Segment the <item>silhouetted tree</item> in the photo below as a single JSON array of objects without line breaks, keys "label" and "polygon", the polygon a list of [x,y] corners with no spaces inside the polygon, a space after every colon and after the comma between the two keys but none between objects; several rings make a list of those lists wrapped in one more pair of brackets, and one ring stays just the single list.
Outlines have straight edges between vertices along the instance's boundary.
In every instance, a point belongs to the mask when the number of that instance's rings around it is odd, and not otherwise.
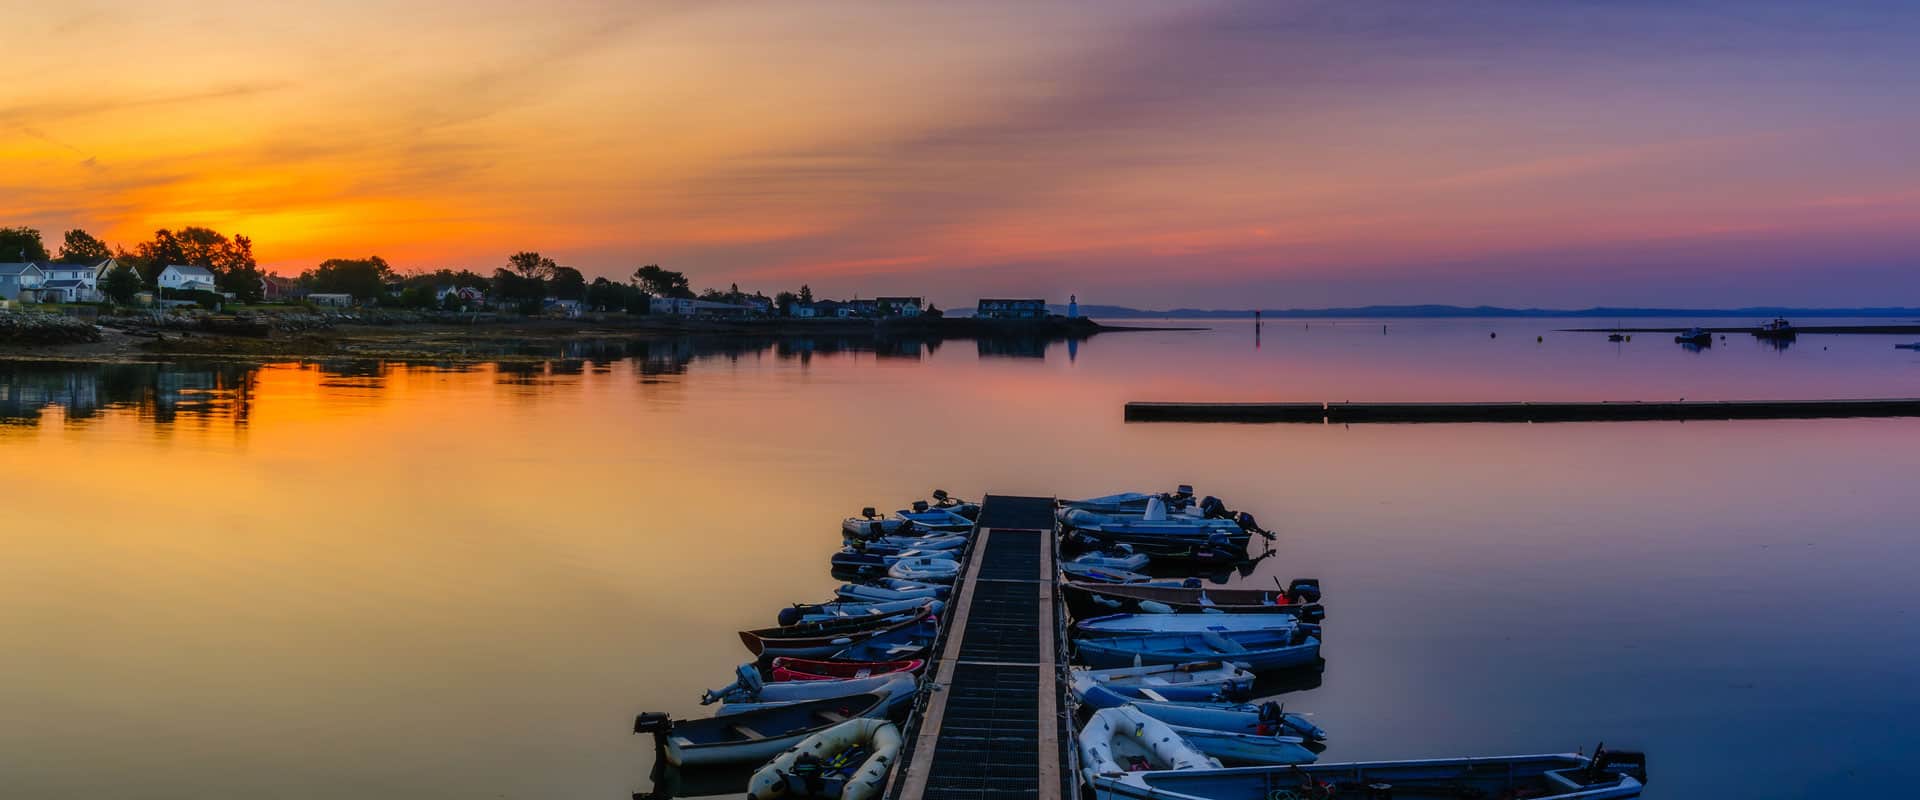
[{"label": "silhouetted tree", "polygon": [[572,267],[556,266],[553,271],[548,287],[553,296],[560,299],[582,300],[585,296],[587,285],[582,273]]},{"label": "silhouetted tree", "polygon": [[509,257],[509,267],[522,277],[543,281],[552,277],[557,268],[557,264],[552,259],[543,257],[539,253],[531,251],[522,251]]},{"label": "silhouetted tree", "polygon": [[98,288],[111,302],[122,305],[131,305],[143,285],[142,279],[132,267],[123,264],[109,271],[101,279]]},{"label": "silhouetted tree", "polygon": [[348,293],[357,300],[370,300],[384,296],[387,282],[392,276],[392,269],[382,257],[371,256],[364,259],[331,259],[324,261],[315,269],[304,272],[299,280],[313,293]]},{"label": "silhouetted tree", "polygon": [[23,261],[43,261],[49,258],[39,230],[29,227],[0,228],[0,260],[12,262]]},{"label": "silhouetted tree", "polygon": [[104,242],[92,236],[82,229],[73,229],[65,232],[64,239],[59,255],[59,262],[74,264],[95,264],[113,257],[112,252]]},{"label": "silhouetted tree", "polygon": [[655,297],[672,298],[694,298],[689,283],[685,275],[679,272],[666,270],[657,265],[647,265],[637,269],[633,275],[633,279],[643,291]]}]

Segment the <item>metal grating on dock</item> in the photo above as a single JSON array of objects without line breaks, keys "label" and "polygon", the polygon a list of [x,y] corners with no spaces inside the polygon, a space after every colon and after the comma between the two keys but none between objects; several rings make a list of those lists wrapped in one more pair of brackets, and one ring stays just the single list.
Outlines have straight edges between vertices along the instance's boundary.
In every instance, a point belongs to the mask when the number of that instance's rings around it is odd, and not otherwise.
[{"label": "metal grating on dock", "polygon": [[1053,575],[1053,499],[989,495],[983,502],[948,631],[935,668],[934,691],[914,725],[891,796],[897,800],[1059,800],[1063,784],[1062,737],[1055,640],[1057,622]]}]

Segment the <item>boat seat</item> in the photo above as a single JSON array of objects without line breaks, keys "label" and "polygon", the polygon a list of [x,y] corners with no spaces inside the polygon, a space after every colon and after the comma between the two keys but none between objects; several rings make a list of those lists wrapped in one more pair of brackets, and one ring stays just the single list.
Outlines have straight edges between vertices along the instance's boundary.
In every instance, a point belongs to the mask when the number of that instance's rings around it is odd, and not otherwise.
[{"label": "boat seat", "polygon": [[753,729],[742,724],[734,723],[727,726],[728,731],[744,739],[753,740],[766,739],[765,735]]},{"label": "boat seat", "polygon": [[816,716],[828,722],[837,724],[848,720],[846,716],[830,710],[823,710],[814,711]]},{"label": "boat seat", "polygon": [[1149,700],[1161,702],[1168,702],[1166,698],[1150,688],[1144,687],[1138,687],[1138,691]]}]

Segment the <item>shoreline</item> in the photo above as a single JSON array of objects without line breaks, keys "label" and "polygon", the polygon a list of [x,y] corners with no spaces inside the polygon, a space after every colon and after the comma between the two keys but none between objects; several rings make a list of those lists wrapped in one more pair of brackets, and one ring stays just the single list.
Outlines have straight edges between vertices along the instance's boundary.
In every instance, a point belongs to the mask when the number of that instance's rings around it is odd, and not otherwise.
[{"label": "shoreline", "polygon": [[[919,319],[729,320],[632,317],[609,314],[567,319],[476,317],[469,321],[361,315],[365,317],[287,331],[260,324],[256,333],[234,333],[219,324],[201,328],[144,327],[135,320],[109,320],[98,327],[99,341],[54,344],[0,343],[0,360],[117,364],[161,363],[184,359],[212,359],[259,362],[324,358],[466,363],[547,361],[564,355],[516,351],[587,341],[634,341],[696,337],[791,339],[826,336],[877,342],[969,340],[1080,341],[1101,333],[1207,330],[1202,327],[1110,326],[1087,319],[985,320],[970,318]],[[202,323],[236,319],[207,316]]]}]

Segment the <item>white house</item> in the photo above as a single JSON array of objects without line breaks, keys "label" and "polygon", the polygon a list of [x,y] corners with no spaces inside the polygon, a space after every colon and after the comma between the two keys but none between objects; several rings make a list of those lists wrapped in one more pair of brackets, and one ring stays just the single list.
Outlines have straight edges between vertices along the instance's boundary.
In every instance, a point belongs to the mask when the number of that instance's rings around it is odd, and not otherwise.
[{"label": "white house", "polygon": [[923,302],[921,297],[879,297],[874,300],[879,316],[912,317],[917,317],[921,314]]},{"label": "white house", "polygon": [[310,293],[305,298],[307,302],[320,306],[345,307],[352,305],[353,301],[353,295],[346,293]]},{"label": "white house", "polygon": [[195,265],[168,265],[161,270],[157,281],[159,288],[178,291],[215,291],[214,275],[207,267]]},{"label": "white house", "polygon": [[102,299],[98,289],[98,281],[108,271],[117,267],[115,259],[106,259],[96,264],[79,264],[47,263],[39,265],[45,277],[42,284],[42,298],[49,301],[70,302],[94,302]]},{"label": "white house", "polygon": [[482,304],[486,301],[485,292],[477,288],[461,286],[440,287],[436,292],[436,299],[444,304],[449,295],[454,296],[458,302],[470,305],[477,305]]},{"label": "white house", "polygon": [[44,280],[44,273],[36,264],[25,262],[0,263],[0,299],[10,300],[37,299],[38,290]]}]

